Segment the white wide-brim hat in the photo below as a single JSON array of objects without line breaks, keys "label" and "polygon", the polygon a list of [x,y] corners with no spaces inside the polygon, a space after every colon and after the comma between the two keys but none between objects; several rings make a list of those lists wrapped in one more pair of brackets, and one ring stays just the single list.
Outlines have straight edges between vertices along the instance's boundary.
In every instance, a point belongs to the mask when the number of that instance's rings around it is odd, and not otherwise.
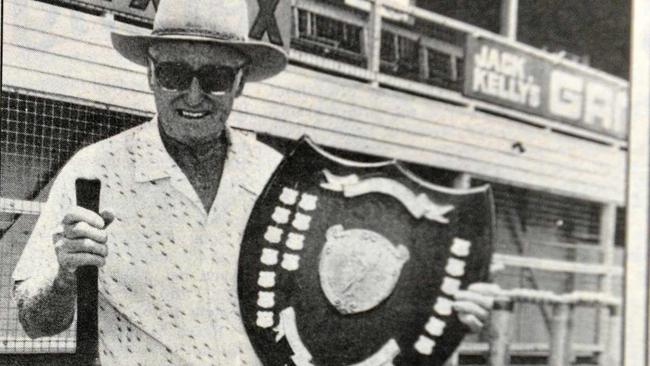
[{"label": "white wide-brim hat", "polygon": [[238,50],[249,57],[250,61],[247,67],[246,81],[259,81],[275,75],[283,70],[287,64],[287,55],[283,49],[270,43],[252,40],[248,40],[249,22],[247,4],[245,0],[161,0],[158,6],[151,35],[128,35],[116,33],[111,33],[113,47],[123,56],[131,61],[144,66],[148,64],[148,50],[151,45],[160,42],[186,40],[231,47]]}]

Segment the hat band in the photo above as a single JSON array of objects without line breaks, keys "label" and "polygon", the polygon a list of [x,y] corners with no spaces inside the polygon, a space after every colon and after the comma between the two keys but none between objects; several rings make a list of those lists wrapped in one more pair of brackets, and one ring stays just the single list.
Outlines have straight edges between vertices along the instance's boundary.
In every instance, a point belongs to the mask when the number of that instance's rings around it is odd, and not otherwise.
[{"label": "hat band", "polygon": [[204,29],[194,28],[165,28],[167,29],[154,30],[151,35],[166,36],[197,36],[213,38],[218,40],[229,41],[246,41],[246,37],[242,37],[234,33],[215,31],[208,30]]}]

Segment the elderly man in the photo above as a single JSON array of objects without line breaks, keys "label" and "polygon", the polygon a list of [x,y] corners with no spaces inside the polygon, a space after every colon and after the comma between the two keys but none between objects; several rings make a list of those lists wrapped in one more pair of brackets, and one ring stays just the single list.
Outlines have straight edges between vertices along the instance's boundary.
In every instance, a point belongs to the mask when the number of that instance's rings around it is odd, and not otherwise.
[{"label": "elderly man", "polygon": [[[252,133],[230,128],[226,124],[235,100],[241,93],[246,81],[258,81],[275,75],[287,65],[286,56],[282,50],[269,44],[247,40],[248,22],[245,1],[207,0],[162,0],[159,6],[151,36],[112,35],[114,47],[126,58],[146,67],[158,114],[152,121],[81,150],[65,166],[55,180],[48,200],[14,274],[16,298],[20,309],[20,322],[31,337],[57,334],[69,327],[75,315],[76,269],[86,265],[101,267],[99,277],[99,345],[102,365],[154,365],[175,364],[256,365],[260,363],[248,339],[240,316],[236,289],[238,252],[243,232],[254,203],[281,158],[280,153],[257,141]],[[461,291],[457,297],[456,308],[462,321],[473,329],[480,329],[488,314],[491,298],[476,291]],[[101,179],[101,214],[75,206],[74,186],[76,178]]]}]

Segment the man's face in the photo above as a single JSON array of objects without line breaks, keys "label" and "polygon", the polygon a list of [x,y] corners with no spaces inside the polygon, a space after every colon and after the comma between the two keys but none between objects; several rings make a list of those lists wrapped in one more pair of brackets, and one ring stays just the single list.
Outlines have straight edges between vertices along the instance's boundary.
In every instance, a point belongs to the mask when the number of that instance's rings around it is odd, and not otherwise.
[{"label": "man's face", "polygon": [[243,84],[241,67],[247,62],[246,57],[235,49],[194,42],[180,41],[176,42],[164,42],[152,45],[149,51],[152,58],[158,65],[165,62],[186,63],[194,70],[198,70],[207,65],[213,65],[230,67],[235,70],[236,76],[231,88],[220,93],[213,93],[203,90],[196,76],[187,89],[181,90],[170,90],[162,86],[156,74],[152,69],[154,62],[150,62],[149,69],[149,83],[154,96],[160,122],[166,133],[177,140],[186,144],[193,144],[210,140],[219,136],[224,129],[226,121],[232,109],[234,99],[240,94]]}]

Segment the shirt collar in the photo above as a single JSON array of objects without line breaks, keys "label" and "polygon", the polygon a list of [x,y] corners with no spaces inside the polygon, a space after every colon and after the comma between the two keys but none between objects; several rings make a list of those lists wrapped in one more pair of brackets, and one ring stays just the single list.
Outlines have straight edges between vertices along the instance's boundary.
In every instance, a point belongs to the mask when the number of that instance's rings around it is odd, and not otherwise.
[{"label": "shirt collar", "polygon": [[[136,131],[131,139],[129,146],[129,154],[135,156],[135,182],[147,182],[170,177],[176,174],[183,174],[175,162],[166,150],[162,141],[158,125],[158,116],[156,115],[149,121],[140,126],[140,129]],[[227,155],[227,160],[237,156],[240,158],[245,155],[251,155],[246,146],[245,137],[239,135],[231,127],[227,126],[225,131],[228,142]]]},{"label": "shirt collar", "polygon": [[169,135],[162,127],[160,123],[158,123],[159,132],[163,145],[168,153],[178,164],[179,160],[195,163],[197,161],[202,162],[206,159],[225,159],[230,143],[229,137],[230,133],[228,130],[224,130],[217,139],[199,144],[190,145],[182,143]]}]

